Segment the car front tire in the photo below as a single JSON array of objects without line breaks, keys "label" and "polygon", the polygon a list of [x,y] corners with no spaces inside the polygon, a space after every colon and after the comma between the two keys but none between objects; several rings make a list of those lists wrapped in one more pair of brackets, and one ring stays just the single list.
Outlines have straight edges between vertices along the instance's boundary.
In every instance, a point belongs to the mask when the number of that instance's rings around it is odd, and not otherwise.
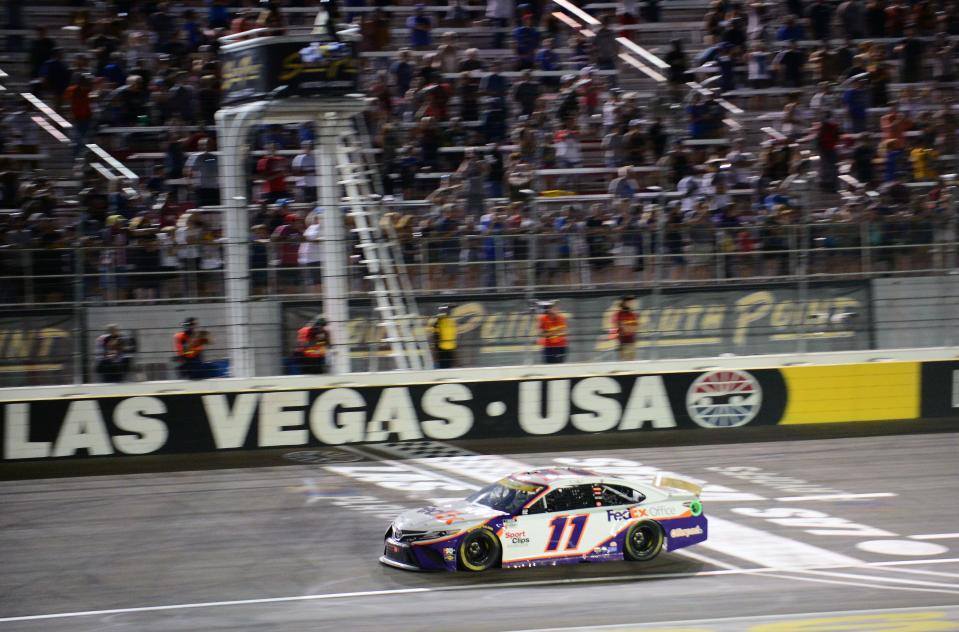
[{"label": "car front tire", "polygon": [[480,572],[496,566],[501,558],[501,546],[498,538],[490,529],[482,528],[469,532],[461,541],[458,551],[458,564],[461,569],[473,572]]},{"label": "car front tire", "polygon": [[658,523],[651,521],[641,521],[630,526],[626,533],[623,548],[626,560],[646,562],[654,559],[662,550],[664,543],[664,533],[662,528]]}]

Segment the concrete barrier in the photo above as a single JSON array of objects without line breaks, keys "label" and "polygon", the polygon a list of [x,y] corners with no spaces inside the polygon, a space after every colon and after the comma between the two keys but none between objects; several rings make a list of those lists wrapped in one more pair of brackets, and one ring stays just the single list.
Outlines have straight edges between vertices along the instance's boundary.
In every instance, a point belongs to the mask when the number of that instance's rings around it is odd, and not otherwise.
[{"label": "concrete barrier", "polygon": [[0,392],[3,410],[2,439],[3,461],[181,453],[428,439],[441,440],[677,429],[718,431],[745,426],[859,422],[959,414],[959,349],[932,349],[699,359],[656,362],[603,363],[310,377],[268,378],[10,389]]}]

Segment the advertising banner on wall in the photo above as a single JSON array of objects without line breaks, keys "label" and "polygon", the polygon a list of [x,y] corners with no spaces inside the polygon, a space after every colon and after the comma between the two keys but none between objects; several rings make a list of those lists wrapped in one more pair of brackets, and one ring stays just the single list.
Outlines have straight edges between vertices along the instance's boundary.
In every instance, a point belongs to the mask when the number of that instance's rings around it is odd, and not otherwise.
[{"label": "advertising banner on wall", "polygon": [[66,384],[74,381],[74,324],[72,311],[49,311],[37,312],[21,311],[17,312],[0,312],[0,386],[4,387]]},{"label": "advertising banner on wall", "polygon": [[200,452],[290,446],[310,446],[427,439],[491,438],[666,429],[718,429],[777,423],[782,419],[787,399],[785,382],[777,369],[724,369],[684,373],[599,375],[565,378],[500,380],[448,383],[423,383],[389,386],[343,386],[297,390],[247,391],[68,399],[56,398],[3,404],[2,444],[4,460]]},{"label": "advertising banner on wall", "polygon": [[[639,318],[638,350],[640,358],[684,358],[714,356],[726,353],[745,355],[815,351],[842,351],[869,349],[872,324],[867,283],[813,284],[803,292],[795,286],[764,286],[636,294],[635,308]],[[534,303],[513,294],[506,296],[431,297],[418,301],[423,327],[441,304],[453,304],[459,332],[458,367],[520,365],[540,361],[536,327],[538,312]],[[616,342],[609,335],[622,294],[596,292],[538,297],[559,300],[559,306],[569,319],[569,362],[593,362],[615,360]],[[348,327],[354,371],[389,367],[386,347],[379,343],[385,335],[368,303],[353,302]],[[322,309],[319,303],[285,303],[283,312],[285,354],[292,353],[296,330]]]}]

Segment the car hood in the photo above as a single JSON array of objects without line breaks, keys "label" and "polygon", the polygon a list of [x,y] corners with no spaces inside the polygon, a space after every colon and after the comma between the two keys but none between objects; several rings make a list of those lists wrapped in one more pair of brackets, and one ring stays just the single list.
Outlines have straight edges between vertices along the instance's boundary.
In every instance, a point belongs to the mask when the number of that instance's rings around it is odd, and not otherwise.
[{"label": "car hood", "polygon": [[502,512],[463,500],[410,510],[399,515],[394,521],[393,526],[397,529],[407,532],[418,531],[450,531],[470,527],[494,517],[508,515]]}]

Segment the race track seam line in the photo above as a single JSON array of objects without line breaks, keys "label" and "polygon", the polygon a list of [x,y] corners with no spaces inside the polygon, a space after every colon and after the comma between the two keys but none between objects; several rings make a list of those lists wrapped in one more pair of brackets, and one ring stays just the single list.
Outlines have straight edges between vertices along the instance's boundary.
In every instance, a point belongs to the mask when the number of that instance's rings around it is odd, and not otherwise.
[{"label": "race track seam line", "polygon": [[959,585],[936,582],[880,576],[864,575],[860,575],[814,569],[803,569],[795,571],[799,573],[844,578],[858,579],[860,580],[867,579],[875,581],[898,584],[905,584],[923,587],[931,587],[948,589],[959,592]]},{"label": "race track seam line", "polygon": [[959,578],[959,573],[950,573],[926,570],[914,569],[909,569],[897,567],[880,567],[880,570],[893,571],[903,573],[915,574],[933,576],[955,578]]},{"label": "race track seam line", "polygon": [[[796,581],[803,581],[811,583],[817,583],[877,589],[900,591],[921,592],[925,592],[947,594],[959,594],[959,590],[947,590],[935,588],[925,588],[913,586],[894,586],[881,584],[857,582],[839,579],[828,579],[820,577],[805,577],[798,574],[788,575],[779,575],[774,573],[764,574],[764,577],[768,577]],[[862,576],[866,578],[871,579],[869,576]]]},{"label": "race track seam line", "polygon": [[[711,619],[696,619],[653,621],[588,626],[588,630],[614,630],[628,626],[649,625],[664,626],[707,624],[716,624],[754,621],[773,618],[800,617],[820,617],[843,616],[934,611],[938,609],[947,610],[957,610],[959,606],[952,604],[934,606],[922,606],[876,609],[846,610],[818,612],[808,612],[742,616]],[[507,632],[567,632],[584,629],[583,625],[559,628],[544,628],[513,630]]]},{"label": "race track seam line", "polygon": [[[870,585],[808,577],[803,578],[774,574],[779,573],[818,570],[814,568],[801,569],[777,568],[748,568],[676,573],[657,573],[639,576],[612,576],[507,582],[485,585],[464,585],[427,588],[422,587],[343,593],[336,593],[207,602],[134,607],[7,617],[0,618],[0,623],[7,623],[36,620],[68,618],[188,609],[237,606],[288,602],[387,596],[400,594],[530,587],[534,586],[600,583],[629,580],[673,579],[744,574],[762,574],[770,577],[815,582],[863,586],[871,588],[881,588],[930,592],[953,592],[934,589]],[[849,566],[825,566],[818,569],[854,568]],[[915,564],[928,564],[929,560],[914,560]]]}]

